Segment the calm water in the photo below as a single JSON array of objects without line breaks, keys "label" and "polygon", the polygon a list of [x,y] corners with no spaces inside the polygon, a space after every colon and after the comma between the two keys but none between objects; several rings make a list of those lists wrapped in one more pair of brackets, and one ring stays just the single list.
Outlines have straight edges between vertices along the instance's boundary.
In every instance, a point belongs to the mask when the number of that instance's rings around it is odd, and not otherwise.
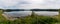
[{"label": "calm water", "polygon": [[[4,12],[5,15],[14,16],[24,16],[31,15],[32,11],[15,11],[13,12]],[[58,15],[58,12],[54,12],[48,11],[33,11],[38,15],[50,15],[48,16]]]}]

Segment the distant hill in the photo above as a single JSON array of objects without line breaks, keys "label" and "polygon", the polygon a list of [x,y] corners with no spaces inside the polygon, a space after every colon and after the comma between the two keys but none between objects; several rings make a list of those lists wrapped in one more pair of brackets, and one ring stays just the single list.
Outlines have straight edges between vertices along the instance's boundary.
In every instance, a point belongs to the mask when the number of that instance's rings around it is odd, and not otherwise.
[{"label": "distant hill", "polygon": [[31,11],[58,11],[58,9],[31,9]]},{"label": "distant hill", "polygon": [[3,11],[9,11],[7,12],[12,11],[58,11],[58,9],[7,9]]}]

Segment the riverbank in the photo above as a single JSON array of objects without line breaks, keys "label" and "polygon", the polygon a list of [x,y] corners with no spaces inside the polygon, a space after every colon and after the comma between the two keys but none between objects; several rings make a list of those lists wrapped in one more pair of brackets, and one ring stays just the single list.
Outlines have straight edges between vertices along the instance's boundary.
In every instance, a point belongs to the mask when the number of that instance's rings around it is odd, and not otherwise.
[{"label": "riverbank", "polygon": [[[19,17],[21,18],[17,17],[18,18],[12,21],[13,20],[8,20],[4,18],[6,17],[3,17],[7,15],[1,16],[3,15],[1,13],[0,17],[0,24],[53,24],[58,23],[59,20],[60,22],[59,18],[60,20],[59,14],[58,16],[54,16],[52,17],[48,16],[36,15],[33,11],[32,14],[24,17]],[[8,16],[9,16],[9,15],[8,14]],[[58,17],[58,18],[57,19],[57,17]]]},{"label": "riverbank", "polygon": [[[22,23],[27,24],[40,24],[44,23],[45,24],[52,24],[59,23],[57,21],[57,17],[56,19],[57,15],[56,17],[45,16],[39,15],[34,15],[34,13],[32,13],[31,17],[30,15],[28,16],[18,18],[12,21],[13,20],[1,20],[3,24],[24,24]],[[2,18],[3,18],[3,17],[2,16]],[[39,23],[39,21],[40,21],[40,22]],[[51,23],[51,21],[52,21],[52,22]],[[1,24],[1,21],[0,23]],[[41,23],[41,22],[42,22],[42,23]]]}]

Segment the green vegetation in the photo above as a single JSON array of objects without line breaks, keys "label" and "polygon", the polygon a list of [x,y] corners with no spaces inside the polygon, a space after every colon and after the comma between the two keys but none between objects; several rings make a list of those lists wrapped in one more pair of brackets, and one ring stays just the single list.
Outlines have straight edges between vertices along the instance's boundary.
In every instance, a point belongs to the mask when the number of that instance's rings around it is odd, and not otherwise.
[{"label": "green vegetation", "polygon": [[52,17],[46,16],[42,16],[36,15],[32,10],[32,15],[30,16],[22,17],[17,19],[13,21],[5,19],[6,18],[2,16],[3,10],[1,10],[0,15],[0,24],[54,24],[58,22],[58,20],[55,16],[54,18]]},{"label": "green vegetation", "polygon": [[4,10],[0,9],[0,20],[5,20],[5,17],[2,16],[3,11]]},{"label": "green vegetation", "polygon": [[1,20],[0,24],[3,24],[1,23],[6,24],[53,24],[57,22],[58,21],[54,18],[42,16],[37,16],[36,18],[36,16],[32,18],[31,16],[29,16],[22,18],[18,18],[18,19],[13,21],[5,20]]}]

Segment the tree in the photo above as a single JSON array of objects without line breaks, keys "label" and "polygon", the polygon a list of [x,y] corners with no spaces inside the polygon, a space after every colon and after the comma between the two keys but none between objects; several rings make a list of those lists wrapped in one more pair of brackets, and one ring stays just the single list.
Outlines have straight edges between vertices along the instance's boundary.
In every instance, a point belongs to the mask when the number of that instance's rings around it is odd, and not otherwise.
[{"label": "tree", "polygon": [[32,11],[31,16],[32,17],[36,16],[35,15],[34,11]]},{"label": "tree", "polygon": [[59,13],[59,17],[60,15],[60,9],[58,11]]},{"label": "tree", "polygon": [[59,10],[59,16],[60,14],[60,8]]}]

